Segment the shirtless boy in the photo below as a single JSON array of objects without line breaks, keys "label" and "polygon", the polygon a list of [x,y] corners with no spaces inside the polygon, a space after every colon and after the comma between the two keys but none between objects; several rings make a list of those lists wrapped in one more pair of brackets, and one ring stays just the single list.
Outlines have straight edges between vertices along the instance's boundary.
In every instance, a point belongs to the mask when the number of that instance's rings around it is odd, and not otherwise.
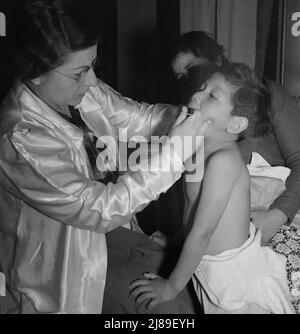
[{"label": "shirtless boy", "polygon": [[237,310],[255,314],[258,310],[273,313],[292,313],[285,273],[285,261],[269,248],[260,246],[260,233],[250,222],[250,180],[247,168],[238,149],[237,142],[241,137],[249,134],[258,121],[257,112],[258,101],[261,96],[260,84],[256,76],[245,64],[231,64],[223,67],[218,67],[202,87],[195,85],[188,107],[195,112],[202,112],[203,118],[213,121],[205,136],[205,169],[202,183],[186,183],[185,195],[186,199],[184,218],[185,237],[183,246],[176,266],[167,279],[150,273],[145,274],[143,279],[138,279],[131,284],[132,294],[138,304],[147,300],[149,308],[163,302],[173,300],[192,277],[198,298],[205,290],[209,303],[215,307],[229,312]]}]

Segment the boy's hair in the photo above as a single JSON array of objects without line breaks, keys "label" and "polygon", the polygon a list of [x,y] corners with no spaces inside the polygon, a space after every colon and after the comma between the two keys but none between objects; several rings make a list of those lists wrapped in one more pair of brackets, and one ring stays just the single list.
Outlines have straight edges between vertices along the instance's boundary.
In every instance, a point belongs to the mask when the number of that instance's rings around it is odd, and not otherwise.
[{"label": "boy's hair", "polygon": [[[271,98],[269,90],[267,86],[247,65],[240,63],[231,63],[221,66],[211,65],[209,68],[209,74],[207,74],[206,80],[215,73],[219,73],[224,76],[225,80],[235,87],[236,89],[232,96],[232,102],[233,106],[232,115],[244,117],[248,119],[248,128],[239,136],[239,140],[247,136],[255,137],[265,135],[271,131],[270,112],[270,102]],[[203,80],[198,76],[202,71],[199,66],[195,66],[188,72],[189,91],[190,89],[189,98],[202,87]]]},{"label": "boy's hair", "polygon": [[228,63],[227,59],[224,55],[225,50],[223,46],[219,44],[213,39],[211,35],[204,31],[191,31],[181,35],[178,39],[172,54],[172,59],[173,61],[180,52],[186,53],[190,52],[197,57],[205,58],[212,63],[216,63],[220,59],[222,65]]}]

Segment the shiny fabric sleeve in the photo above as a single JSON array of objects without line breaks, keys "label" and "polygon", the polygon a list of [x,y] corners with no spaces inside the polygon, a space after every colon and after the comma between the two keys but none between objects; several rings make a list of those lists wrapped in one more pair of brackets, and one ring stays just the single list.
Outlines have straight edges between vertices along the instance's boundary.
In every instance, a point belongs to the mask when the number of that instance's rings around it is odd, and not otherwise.
[{"label": "shiny fabric sleeve", "polygon": [[[44,129],[32,129],[28,132],[24,131],[14,131],[11,135],[7,135],[2,139],[5,155],[0,161],[1,181],[9,191],[43,214],[59,222],[95,232],[105,233],[128,222],[134,213],[141,210],[151,201],[158,198],[159,194],[166,191],[181,175],[183,169],[181,160],[173,170],[167,172],[157,171],[127,173],[118,179],[116,184],[110,183],[106,186],[100,182],[92,181],[77,169],[73,161],[74,157],[73,152],[62,142]],[[165,154],[161,159],[166,162],[171,158],[169,154]],[[173,157],[178,158],[175,154]]]},{"label": "shiny fabric sleeve", "polygon": [[100,90],[100,103],[105,113],[115,127],[117,132],[120,128],[126,128],[129,138],[136,135],[145,137],[149,139],[150,136],[160,136],[168,134],[172,125],[175,121],[180,111],[180,106],[176,106],[165,104],[159,104],[151,105],[144,102],[139,103],[129,98],[124,97],[103,82],[99,80],[98,87]]},{"label": "shiny fabric sleeve", "polygon": [[271,206],[271,208],[276,208],[280,210],[292,221],[300,206],[300,124],[300,110],[297,106],[295,100],[280,86],[272,82],[270,85],[272,96],[272,102],[273,116],[272,123],[278,145],[283,156],[285,164],[285,166],[291,169],[291,173],[286,182],[286,189],[281,196],[278,197]]}]

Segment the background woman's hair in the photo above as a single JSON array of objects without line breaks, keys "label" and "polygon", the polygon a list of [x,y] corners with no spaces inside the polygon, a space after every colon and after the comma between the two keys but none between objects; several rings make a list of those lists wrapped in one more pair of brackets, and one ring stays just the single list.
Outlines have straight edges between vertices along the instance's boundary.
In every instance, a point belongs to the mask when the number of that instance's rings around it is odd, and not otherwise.
[{"label": "background woman's hair", "polygon": [[213,74],[220,70],[219,66],[213,63],[209,63],[204,65],[195,65],[189,68],[187,74],[178,79],[180,91],[180,101],[183,105],[187,105],[192,95],[201,88],[201,87],[210,77]]},{"label": "background woman's hair", "polygon": [[86,11],[84,4],[81,0],[20,0],[17,4],[13,11],[13,15],[11,22],[8,26],[8,51],[9,59],[14,79],[27,80],[35,78],[42,74],[46,73],[64,62],[65,58],[70,52],[75,51],[82,50],[97,44],[100,38],[99,26],[91,13]]},{"label": "background woman's hair", "polygon": [[181,35],[178,39],[172,54],[172,59],[173,61],[180,52],[187,53],[191,53],[195,56],[201,58],[205,58],[213,63],[221,62],[221,64],[226,64],[228,61],[224,55],[225,51],[224,47],[216,42],[211,35],[204,31],[191,31]]}]

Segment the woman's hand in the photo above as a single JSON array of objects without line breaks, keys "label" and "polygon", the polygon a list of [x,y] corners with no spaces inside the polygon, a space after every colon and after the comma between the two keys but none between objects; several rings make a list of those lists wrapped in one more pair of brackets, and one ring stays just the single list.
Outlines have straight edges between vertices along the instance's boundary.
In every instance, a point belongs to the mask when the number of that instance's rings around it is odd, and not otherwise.
[{"label": "woman's hand", "polygon": [[139,279],[132,282],[129,287],[131,290],[130,296],[135,299],[135,303],[140,304],[147,300],[149,300],[147,307],[150,310],[157,305],[161,303],[171,301],[176,297],[178,293],[170,281],[152,273],[144,273],[144,279]]},{"label": "woman's hand", "polygon": [[[190,116],[188,116],[188,109],[185,107],[183,107],[181,112],[174,125],[170,133],[170,138],[176,137],[181,139],[181,147],[175,147],[176,152],[177,151],[184,161],[188,160],[194,153],[198,151],[203,144],[203,141],[196,140],[196,137],[200,137],[204,136],[207,130],[211,125],[212,121],[208,120],[204,120],[201,112],[196,112]],[[185,143],[185,138],[189,138],[187,137],[191,137],[195,140],[191,150],[191,144],[189,141],[189,149],[187,150],[183,144]]]},{"label": "woman's hand", "polygon": [[183,106],[181,111],[175,123],[174,124],[170,133],[170,137],[175,136],[192,136],[194,137],[199,136],[203,136],[212,123],[212,120],[204,120],[203,116],[201,112],[195,112],[189,115],[187,107]]},{"label": "woman's hand", "polygon": [[251,214],[252,221],[255,226],[262,231],[262,243],[263,245],[267,244],[270,240],[277,232],[280,228],[282,226],[287,222],[287,218],[283,212],[277,209],[268,209],[270,210],[253,211]]}]

